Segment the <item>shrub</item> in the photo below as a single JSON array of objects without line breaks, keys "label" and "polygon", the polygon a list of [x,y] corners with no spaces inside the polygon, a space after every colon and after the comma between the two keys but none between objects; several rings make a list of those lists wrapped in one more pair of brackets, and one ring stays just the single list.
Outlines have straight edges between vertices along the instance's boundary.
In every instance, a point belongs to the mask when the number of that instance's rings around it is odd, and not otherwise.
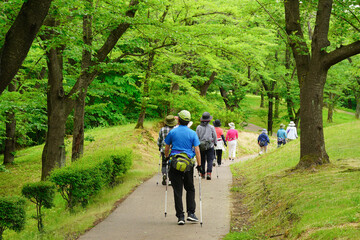
[{"label": "shrub", "polygon": [[39,182],[35,183],[28,183],[23,186],[22,191],[22,195],[28,199],[33,203],[36,204],[37,215],[35,218],[38,222],[38,230],[41,231],[43,230],[43,215],[41,211],[41,207],[50,208],[53,206],[53,202],[55,194],[55,186],[53,183],[49,182]]},{"label": "shrub", "polygon": [[21,198],[17,197],[3,197],[1,198],[0,199],[0,240],[2,239],[2,235],[5,230],[8,229],[15,230],[13,231],[19,232],[24,229],[25,221],[25,200]]},{"label": "shrub", "polygon": [[132,164],[132,152],[129,148],[129,150],[124,150],[122,153],[114,155],[111,156],[111,159],[114,165],[113,170],[111,176],[111,182],[109,183],[113,184],[116,182],[117,178],[121,177],[123,175],[131,168]]},{"label": "shrub", "polygon": [[79,161],[78,164],[74,164],[65,168],[57,169],[52,173],[50,177],[50,181],[54,182],[58,186],[61,196],[66,200],[67,204],[67,208],[71,209],[80,202],[84,206],[86,206],[90,197],[98,192],[101,188],[105,181],[104,180],[99,167],[95,164],[91,165],[81,165]]}]

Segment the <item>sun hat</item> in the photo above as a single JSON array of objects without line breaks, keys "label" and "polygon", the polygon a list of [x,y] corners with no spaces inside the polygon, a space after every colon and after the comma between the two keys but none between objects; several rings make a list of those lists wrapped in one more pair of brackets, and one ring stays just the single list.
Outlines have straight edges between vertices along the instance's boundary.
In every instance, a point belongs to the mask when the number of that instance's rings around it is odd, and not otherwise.
[{"label": "sun hat", "polygon": [[183,110],[178,113],[178,117],[185,121],[189,121],[191,120],[191,116],[190,112],[186,110]]},{"label": "sun hat", "polygon": [[235,124],[232,122],[231,121],[228,125],[231,127],[229,128],[235,128]]},{"label": "sun hat", "polygon": [[285,126],[282,122],[280,125],[280,128],[284,128]]},{"label": "sun hat", "polygon": [[209,122],[213,117],[209,114],[211,113],[205,112],[202,114],[201,120],[200,118],[200,121],[205,122]]},{"label": "sun hat", "polygon": [[214,127],[220,127],[221,125],[221,123],[219,119],[216,119],[213,123]]},{"label": "sun hat", "polygon": [[267,129],[263,129],[262,132],[263,133],[267,133]]},{"label": "sun hat", "polygon": [[295,123],[292,121],[290,121],[289,126],[291,127],[295,127]]},{"label": "sun hat", "polygon": [[165,120],[165,124],[168,126],[172,127],[178,124],[177,123],[177,122],[174,116],[173,115],[169,115],[167,116],[166,116]]}]

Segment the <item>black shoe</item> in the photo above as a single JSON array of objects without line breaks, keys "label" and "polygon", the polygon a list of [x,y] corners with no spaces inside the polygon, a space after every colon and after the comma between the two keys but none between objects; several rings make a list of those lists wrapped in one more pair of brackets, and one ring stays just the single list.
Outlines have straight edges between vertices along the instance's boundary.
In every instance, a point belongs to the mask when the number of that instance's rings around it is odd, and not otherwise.
[{"label": "black shoe", "polygon": [[189,213],[187,219],[187,221],[194,222],[198,222],[199,221],[195,214],[193,213]]},{"label": "black shoe", "polygon": [[214,161],[213,163],[213,167],[217,166],[216,165]]},{"label": "black shoe", "polygon": [[166,174],[163,175],[162,185],[166,185]]},{"label": "black shoe", "polygon": [[184,225],[185,223],[184,217],[180,217],[179,219],[178,217],[178,223],[176,224],[180,225]]}]

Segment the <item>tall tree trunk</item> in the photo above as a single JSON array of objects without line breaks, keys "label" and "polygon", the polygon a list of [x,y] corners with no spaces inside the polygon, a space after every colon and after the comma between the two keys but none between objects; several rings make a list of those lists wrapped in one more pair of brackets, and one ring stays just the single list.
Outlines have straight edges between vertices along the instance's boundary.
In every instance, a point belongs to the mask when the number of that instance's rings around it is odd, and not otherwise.
[{"label": "tall tree trunk", "polygon": [[355,98],[356,102],[356,111],[355,115],[356,119],[359,119],[360,117],[360,92],[358,92]]},{"label": "tall tree trunk", "polygon": [[275,96],[275,105],[274,118],[277,119],[279,118],[279,108],[280,100],[279,93],[276,93]]},{"label": "tall tree trunk", "polygon": [[14,22],[5,37],[5,41],[0,51],[0,94],[4,91],[7,86],[12,80],[18,71],[27,55],[30,48],[49,10],[52,0],[26,0],[23,4]]},{"label": "tall tree trunk", "polygon": [[144,128],[143,124],[145,119],[146,111],[147,106],[149,97],[149,78],[150,78],[153,65],[154,55],[155,57],[155,51],[154,53],[153,51],[149,53],[148,62],[147,68],[144,80],[143,81],[143,93],[141,103],[141,108],[139,116],[135,129],[140,129]]},{"label": "tall tree trunk", "polygon": [[[16,124],[15,113],[14,109],[12,109],[8,111],[10,112],[6,112],[6,137],[5,142],[4,159],[3,163],[6,164],[12,163],[14,160],[14,153],[16,149],[16,140],[15,136],[16,130]],[[8,86],[8,92],[12,92],[16,91],[15,85],[11,82]]]},{"label": "tall tree trunk", "polygon": [[[74,127],[73,131],[72,154],[72,161],[76,161],[78,159],[83,155],[84,145],[84,127],[85,105],[85,101],[87,93],[88,85],[87,83],[93,80],[89,81],[89,74],[82,74],[79,79],[80,90],[75,102],[74,113]],[[87,14],[83,16],[83,40],[86,47],[83,49],[82,58],[82,63],[81,65],[82,73],[86,73],[86,72],[91,64],[91,51],[88,49],[91,49],[93,37],[92,30],[92,15],[87,15]],[[92,0],[88,0],[88,7],[92,10]]]},{"label": "tall tree trunk", "polygon": [[260,108],[264,108],[265,106],[265,100],[263,88],[260,93],[261,98],[260,107]]},{"label": "tall tree trunk", "polygon": [[213,82],[214,81],[217,74],[217,72],[213,71],[210,77],[209,76],[209,80],[204,83],[200,88],[200,96],[206,96],[207,92],[207,91],[209,87]]},{"label": "tall tree trunk", "polygon": [[330,92],[329,95],[328,111],[327,120],[328,123],[332,123],[333,121],[333,116],[334,106],[333,99],[334,101],[334,96],[333,96],[334,94]]},{"label": "tall tree trunk", "polygon": [[48,78],[48,94],[47,101],[48,123],[48,130],[46,136],[46,140],[42,156],[42,174],[41,179],[46,180],[52,170],[57,167],[61,167],[65,166],[65,146],[64,142],[66,121],[73,107],[73,106],[69,104],[69,100],[65,94],[63,87],[63,74],[62,72],[63,68],[62,49],[60,48],[56,49],[52,48],[47,52]]},{"label": "tall tree trunk", "polygon": [[314,66],[315,62],[306,78],[304,79],[304,83],[300,90],[301,108],[300,115],[301,120],[300,124],[301,128],[301,136],[300,140],[301,148],[300,155],[301,159],[297,166],[299,168],[308,168],[315,165],[321,165],[329,162],[329,157],[326,151],[323,130],[322,110],[323,104],[323,91],[327,72],[322,69],[318,69],[322,66]]},{"label": "tall tree trunk", "polygon": [[269,134],[270,135],[272,135],[273,129],[272,131],[273,125],[273,102],[274,98],[272,93],[270,92],[266,95],[268,95],[268,122],[267,126]]}]

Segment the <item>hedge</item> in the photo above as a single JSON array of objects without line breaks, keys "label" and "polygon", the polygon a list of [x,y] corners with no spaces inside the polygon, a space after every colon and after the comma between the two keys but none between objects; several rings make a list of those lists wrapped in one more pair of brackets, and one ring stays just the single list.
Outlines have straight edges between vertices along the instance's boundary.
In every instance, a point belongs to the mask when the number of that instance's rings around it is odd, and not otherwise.
[{"label": "hedge", "polygon": [[80,204],[85,207],[91,197],[97,193],[105,186],[113,185],[116,181],[118,177],[126,173],[130,168],[132,164],[132,150],[125,150],[119,154],[110,156],[111,157],[102,160],[94,161],[79,160],[70,166],[55,170],[51,173],[50,180],[56,184],[62,197],[67,201],[67,208],[72,209],[75,205]]},{"label": "hedge", "polygon": [[24,229],[25,221],[25,200],[21,198],[17,197],[1,197],[0,200],[0,240],[3,239],[2,236],[3,232],[7,229],[10,229],[19,232]]}]

